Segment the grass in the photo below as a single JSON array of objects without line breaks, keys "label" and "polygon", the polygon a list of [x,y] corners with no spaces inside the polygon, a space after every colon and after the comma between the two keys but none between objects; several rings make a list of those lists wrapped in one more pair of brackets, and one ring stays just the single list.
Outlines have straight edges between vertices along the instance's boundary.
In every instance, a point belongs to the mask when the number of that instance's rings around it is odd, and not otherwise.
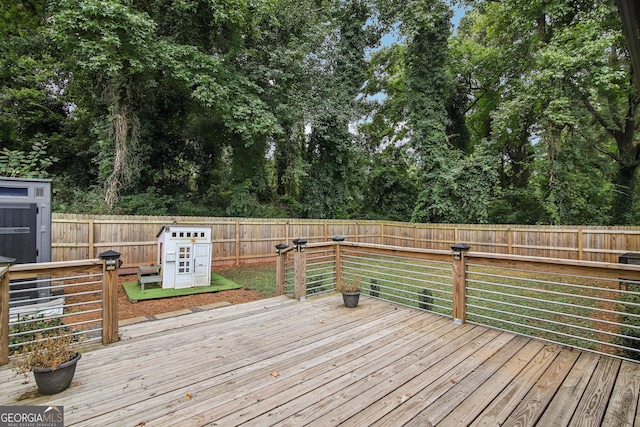
[{"label": "grass", "polygon": [[145,290],[142,290],[138,282],[124,282],[123,286],[130,300],[135,301],[164,298],[177,296],[181,296],[235,289],[239,289],[243,286],[216,273],[211,273],[211,286],[206,287],[202,286],[186,288],[172,289],[164,289],[157,285],[146,284]]},{"label": "grass", "polygon": [[275,264],[256,264],[254,265],[245,265],[238,267],[228,268],[217,270],[217,272],[232,281],[238,284],[243,288],[253,290],[259,293],[261,296],[266,298],[275,296],[276,276],[276,269]]}]

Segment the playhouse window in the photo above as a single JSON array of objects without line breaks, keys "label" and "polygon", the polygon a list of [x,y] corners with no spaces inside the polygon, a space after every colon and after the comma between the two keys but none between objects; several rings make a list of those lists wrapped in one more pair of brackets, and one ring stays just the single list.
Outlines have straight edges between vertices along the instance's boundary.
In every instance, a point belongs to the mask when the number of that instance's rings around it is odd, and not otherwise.
[{"label": "playhouse window", "polygon": [[178,247],[178,273],[188,274],[191,273],[191,260],[192,256],[191,251],[191,247],[189,246]]}]

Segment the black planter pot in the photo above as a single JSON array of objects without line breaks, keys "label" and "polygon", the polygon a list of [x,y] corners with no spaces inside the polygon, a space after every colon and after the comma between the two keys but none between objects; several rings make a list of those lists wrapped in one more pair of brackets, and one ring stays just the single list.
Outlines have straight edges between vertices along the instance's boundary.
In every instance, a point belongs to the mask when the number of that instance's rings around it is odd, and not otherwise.
[{"label": "black planter pot", "polygon": [[81,357],[81,353],[76,353],[75,357],[69,361],[59,366],[57,369],[53,370],[49,368],[42,368],[34,369],[33,371],[36,383],[41,394],[50,395],[58,393],[67,389],[70,385],[75,373],[77,363]]},{"label": "black planter pot", "polygon": [[345,306],[349,308],[353,308],[357,307],[359,301],[360,293],[361,292],[344,292],[342,293],[344,304]]}]

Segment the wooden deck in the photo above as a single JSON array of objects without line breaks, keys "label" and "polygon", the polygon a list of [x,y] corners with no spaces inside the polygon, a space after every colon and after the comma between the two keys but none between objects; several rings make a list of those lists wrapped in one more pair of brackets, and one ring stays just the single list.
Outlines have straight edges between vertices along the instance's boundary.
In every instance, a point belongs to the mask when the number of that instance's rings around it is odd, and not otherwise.
[{"label": "wooden deck", "polygon": [[640,383],[640,365],[578,351],[474,325],[455,325],[450,319],[363,297],[357,309],[345,309],[338,294],[301,301],[280,297],[123,327],[121,342],[83,353],[72,388],[53,397],[38,396],[32,379],[27,385],[7,367],[0,369],[0,405],[64,405],[66,426],[193,426],[274,425],[350,426],[511,425],[526,426],[605,425],[640,425],[637,406]]}]

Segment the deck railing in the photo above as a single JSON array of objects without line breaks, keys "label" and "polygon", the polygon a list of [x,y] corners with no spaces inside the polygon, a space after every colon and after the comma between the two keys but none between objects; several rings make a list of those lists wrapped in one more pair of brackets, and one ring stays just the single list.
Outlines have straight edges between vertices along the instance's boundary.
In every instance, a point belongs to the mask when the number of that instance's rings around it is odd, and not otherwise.
[{"label": "deck railing", "polygon": [[102,254],[100,258],[81,261],[71,261],[0,266],[0,365],[7,364],[11,355],[23,345],[34,341],[37,334],[42,334],[55,329],[64,329],[76,336],[83,338],[83,343],[100,342],[108,344],[118,340],[117,278],[119,266],[119,254],[110,251]]},{"label": "deck railing", "polygon": [[307,296],[336,290],[336,284],[349,277],[358,278],[364,295],[448,316],[457,323],[474,323],[634,361],[640,360],[640,266],[624,264],[566,260],[473,252],[466,245],[454,245],[450,252],[340,241],[308,244],[299,241],[292,246],[278,248],[278,288],[280,294],[290,294],[298,300]]}]

